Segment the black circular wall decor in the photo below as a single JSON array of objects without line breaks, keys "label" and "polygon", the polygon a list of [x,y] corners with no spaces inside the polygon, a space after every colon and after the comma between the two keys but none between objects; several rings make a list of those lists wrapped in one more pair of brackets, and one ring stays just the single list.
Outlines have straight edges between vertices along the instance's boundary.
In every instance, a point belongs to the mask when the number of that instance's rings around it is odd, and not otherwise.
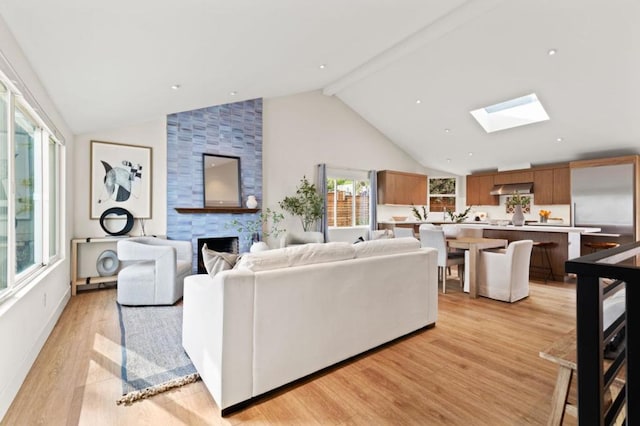
[{"label": "black circular wall decor", "polygon": [[[132,214],[127,210],[123,208],[119,207],[113,207],[108,209],[103,212],[100,218],[100,225],[104,231],[108,234],[113,236],[117,236],[126,235],[132,228],[134,223],[134,219]],[[114,215],[121,216],[126,214],[127,222],[121,230],[115,232],[110,230],[106,227],[104,222],[107,216]]]},{"label": "black circular wall decor", "polygon": [[115,251],[111,250],[106,250],[101,253],[97,259],[96,263],[96,267],[97,271],[100,276],[110,276],[114,275],[117,270],[119,266],[119,260]]}]

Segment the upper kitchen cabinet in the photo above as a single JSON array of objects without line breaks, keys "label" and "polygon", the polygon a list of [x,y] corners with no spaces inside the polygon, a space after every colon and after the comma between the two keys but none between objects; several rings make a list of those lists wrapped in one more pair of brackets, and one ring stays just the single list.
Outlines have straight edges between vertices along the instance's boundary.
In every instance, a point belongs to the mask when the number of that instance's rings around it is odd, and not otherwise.
[{"label": "upper kitchen cabinet", "polygon": [[499,205],[499,196],[489,195],[494,185],[494,178],[495,174],[483,174],[481,175],[468,175],[466,179],[466,204],[470,206],[473,205]]},{"label": "upper kitchen cabinet", "polygon": [[377,172],[378,188],[378,204],[385,204],[410,205],[427,205],[427,175],[404,172],[387,170]]},{"label": "upper kitchen cabinet", "polygon": [[534,186],[533,190],[535,203],[539,205],[570,204],[570,174],[568,165],[558,167],[539,169],[534,170]]},{"label": "upper kitchen cabinet", "polygon": [[530,170],[526,171],[518,171],[500,172],[495,175],[493,184],[496,185],[513,184],[534,182],[534,172]]}]

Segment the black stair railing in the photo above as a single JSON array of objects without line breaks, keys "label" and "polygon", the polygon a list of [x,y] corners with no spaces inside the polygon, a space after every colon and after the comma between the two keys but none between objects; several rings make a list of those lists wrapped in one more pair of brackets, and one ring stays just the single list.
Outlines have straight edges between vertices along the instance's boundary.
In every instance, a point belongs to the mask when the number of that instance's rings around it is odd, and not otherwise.
[{"label": "black stair railing", "polygon": [[[633,310],[632,306],[640,303],[640,241],[611,249],[597,252],[565,262],[565,272],[576,274],[577,280],[577,356],[578,388],[578,422],[582,425],[608,425],[614,423],[618,417],[624,418],[627,425],[640,424],[640,410],[638,365],[631,361],[640,359],[636,334],[639,327],[640,308]],[[607,299],[624,288],[624,310],[604,329],[603,313],[607,305]],[[622,383],[620,391],[612,401],[607,398],[613,384],[618,385]],[[605,360],[605,351],[612,348],[614,342],[623,350],[608,352]]]}]

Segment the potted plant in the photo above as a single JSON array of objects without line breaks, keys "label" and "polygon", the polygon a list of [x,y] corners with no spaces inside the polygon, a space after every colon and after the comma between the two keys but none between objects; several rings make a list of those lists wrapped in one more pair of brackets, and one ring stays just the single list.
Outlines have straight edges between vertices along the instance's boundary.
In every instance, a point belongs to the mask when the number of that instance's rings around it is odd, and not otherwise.
[{"label": "potted plant", "polygon": [[514,213],[512,219],[512,223],[516,226],[520,226],[524,225],[525,221],[523,211],[523,207],[529,205],[531,201],[531,196],[524,196],[517,192],[515,194],[507,199],[506,205],[509,207],[514,207]]},{"label": "potted plant", "polygon": [[277,238],[281,233],[285,232],[285,228],[280,228],[280,224],[284,218],[283,214],[268,208],[253,218],[244,220],[234,219],[226,224],[226,228],[234,228],[246,241],[247,245],[252,242],[251,251],[258,251],[268,249],[267,244],[260,239],[271,237]]},{"label": "potted plant", "polygon": [[470,213],[472,206],[469,206],[464,212],[457,214],[453,212],[449,211],[447,211],[448,214],[452,222],[457,223],[462,223],[467,218],[469,213]]},{"label": "potted plant", "polygon": [[310,231],[312,226],[323,216],[323,210],[324,202],[322,197],[317,191],[315,185],[309,182],[304,175],[300,183],[296,190],[296,195],[286,197],[278,204],[282,209],[295,216],[299,216],[302,223],[303,229],[306,232]]}]

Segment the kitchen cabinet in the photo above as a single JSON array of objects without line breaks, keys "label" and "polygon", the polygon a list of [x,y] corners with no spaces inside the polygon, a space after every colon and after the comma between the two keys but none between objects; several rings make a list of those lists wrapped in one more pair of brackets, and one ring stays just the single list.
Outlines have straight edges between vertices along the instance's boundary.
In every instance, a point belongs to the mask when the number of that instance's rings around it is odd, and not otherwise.
[{"label": "kitchen cabinet", "polygon": [[534,172],[531,170],[527,170],[525,171],[517,171],[499,172],[495,174],[494,181],[494,185],[509,184],[534,182]]},{"label": "kitchen cabinet", "polygon": [[377,172],[378,188],[378,204],[385,204],[408,205],[427,205],[427,175],[405,172],[386,170]]},{"label": "kitchen cabinet", "polygon": [[499,205],[499,196],[489,195],[494,185],[494,178],[495,174],[484,174],[482,175],[468,175],[466,181],[466,204],[470,206],[473,205]]},{"label": "kitchen cabinet", "polygon": [[570,183],[570,171],[569,166],[553,169],[553,204],[571,204]]},{"label": "kitchen cabinet", "polygon": [[570,175],[568,166],[562,166],[553,168],[534,170],[534,200],[537,205],[570,204]]}]

